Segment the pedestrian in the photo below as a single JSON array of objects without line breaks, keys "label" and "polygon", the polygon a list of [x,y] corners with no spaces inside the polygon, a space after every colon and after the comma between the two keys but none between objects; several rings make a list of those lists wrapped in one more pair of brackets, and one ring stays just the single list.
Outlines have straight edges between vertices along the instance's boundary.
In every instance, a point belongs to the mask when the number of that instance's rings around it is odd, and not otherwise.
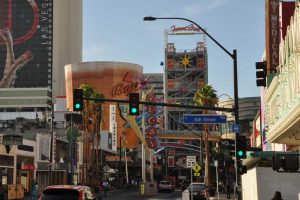
[{"label": "pedestrian", "polygon": [[109,185],[108,184],[107,180],[104,180],[103,183],[104,196],[107,197],[107,193]]},{"label": "pedestrian", "polygon": [[230,199],[231,191],[231,187],[229,183],[228,183],[226,187],[227,197],[227,199]]},{"label": "pedestrian", "polygon": [[281,196],[281,192],[280,191],[276,191],[273,198],[270,200],[283,200]]}]

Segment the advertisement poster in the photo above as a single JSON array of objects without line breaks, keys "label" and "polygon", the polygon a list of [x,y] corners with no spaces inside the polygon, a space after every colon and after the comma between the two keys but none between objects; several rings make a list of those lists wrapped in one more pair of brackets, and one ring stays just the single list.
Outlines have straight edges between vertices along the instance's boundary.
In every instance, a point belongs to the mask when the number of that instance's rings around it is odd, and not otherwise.
[{"label": "advertisement poster", "polygon": [[41,87],[51,87],[52,83],[52,50],[53,6],[52,0],[0,0],[0,88],[18,88]]}]

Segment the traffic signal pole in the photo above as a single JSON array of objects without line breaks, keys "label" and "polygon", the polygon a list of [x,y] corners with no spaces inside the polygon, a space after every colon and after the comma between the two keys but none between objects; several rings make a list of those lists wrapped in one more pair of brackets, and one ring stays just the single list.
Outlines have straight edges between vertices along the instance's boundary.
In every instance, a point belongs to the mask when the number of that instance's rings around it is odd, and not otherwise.
[{"label": "traffic signal pole", "polygon": [[[234,112],[234,108],[217,107],[203,106],[185,105],[180,104],[162,103],[153,102],[143,101],[139,101],[139,104],[149,105],[160,106],[172,107],[185,108],[193,109],[210,110],[227,112]],[[127,100],[113,99],[101,98],[97,98],[83,97],[84,100],[90,100],[98,102],[109,102],[124,103],[128,103],[131,101]]]}]

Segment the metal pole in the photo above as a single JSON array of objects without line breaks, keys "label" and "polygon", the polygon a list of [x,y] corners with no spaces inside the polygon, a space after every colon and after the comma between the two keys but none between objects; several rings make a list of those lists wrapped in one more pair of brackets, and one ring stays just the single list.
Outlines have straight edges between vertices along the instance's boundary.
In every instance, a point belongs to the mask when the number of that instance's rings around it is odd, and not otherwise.
[{"label": "metal pole", "polygon": [[[233,73],[234,79],[234,108],[235,120],[235,124],[238,124],[239,122],[239,114],[238,93],[238,83],[237,66],[237,51],[235,50],[233,50],[233,57],[232,55],[233,61]],[[238,190],[238,185],[240,185],[238,182],[239,178],[240,180],[240,175],[237,168],[238,166],[237,156],[236,153],[237,142],[236,138],[238,137],[235,137],[235,168],[236,180],[235,189],[235,193],[237,196],[239,200],[241,199],[241,195]]]},{"label": "metal pole", "polygon": [[126,179],[127,187],[129,183],[128,174],[127,160],[126,147],[125,145],[124,149],[125,149],[124,153],[125,159],[125,165]]},{"label": "metal pole", "polygon": [[[142,144],[142,179],[144,183],[146,182],[146,178],[145,165],[145,147],[143,142]],[[143,137],[145,137],[145,118],[144,113],[145,109],[145,105],[143,105],[142,110],[142,129]]]},{"label": "metal pole", "polygon": [[[102,165],[102,153],[101,146],[99,149],[99,144],[101,140],[101,119],[102,115],[101,117],[102,104],[100,103],[99,102],[98,109],[98,113],[97,130],[97,135],[96,133],[97,141],[96,139],[97,143],[97,148],[96,157],[97,155],[96,162],[96,183],[100,182],[99,181],[99,150],[100,148],[101,163]],[[99,138],[98,136],[99,133]]]},{"label": "metal pole", "polygon": [[120,141],[119,144],[119,167],[118,165],[119,169],[119,183],[121,187],[123,183],[121,183],[121,163],[122,159],[121,161],[122,157],[121,152],[122,154],[121,150],[122,152],[121,145],[122,136],[120,136],[119,141]]},{"label": "metal pole", "polygon": [[200,165],[203,169],[203,151],[202,147],[203,135],[203,131],[201,131],[200,135],[201,133],[200,142],[200,156],[199,161],[200,159],[199,163],[200,161]]},{"label": "metal pole", "polygon": [[191,200],[193,200],[193,178],[192,171],[192,167],[190,167],[191,183],[190,185],[191,187]]},{"label": "metal pole", "polygon": [[216,183],[217,191],[217,196],[218,200],[219,200],[219,186],[218,182],[219,184],[218,177],[218,160],[215,161],[216,175],[216,181],[217,185]]},{"label": "metal pole", "polygon": [[71,125],[70,140],[70,168],[71,166],[70,172],[71,170],[70,184],[73,184],[73,162],[74,162],[73,158],[74,160],[73,155],[73,113],[71,113]]},{"label": "metal pole", "polygon": [[168,174],[168,148],[166,148],[165,155],[165,167],[166,169],[165,170],[165,174],[167,178]]},{"label": "metal pole", "polygon": [[49,166],[49,185],[52,185],[52,172],[53,156],[53,146],[54,134],[53,125],[54,113],[54,109],[53,102],[51,102],[51,124],[50,128],[51,136],[50,151]]}]

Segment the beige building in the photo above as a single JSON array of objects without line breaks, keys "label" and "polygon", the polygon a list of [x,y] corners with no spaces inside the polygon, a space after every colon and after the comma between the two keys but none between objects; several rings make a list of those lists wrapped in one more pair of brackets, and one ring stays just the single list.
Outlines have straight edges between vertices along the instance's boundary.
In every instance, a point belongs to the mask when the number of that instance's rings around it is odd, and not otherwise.
[{"label": "beige building", "polygon": [[65,85],[64,66],[68,64],[82,62],[82,31],[83,27],[82,22],[83,16],[82,9],[83,5],[82,0],[54,0],[53,7],[53,15],[54,19],[53,28],[53,83],[53,99],[57,96],[65,96]]}]

